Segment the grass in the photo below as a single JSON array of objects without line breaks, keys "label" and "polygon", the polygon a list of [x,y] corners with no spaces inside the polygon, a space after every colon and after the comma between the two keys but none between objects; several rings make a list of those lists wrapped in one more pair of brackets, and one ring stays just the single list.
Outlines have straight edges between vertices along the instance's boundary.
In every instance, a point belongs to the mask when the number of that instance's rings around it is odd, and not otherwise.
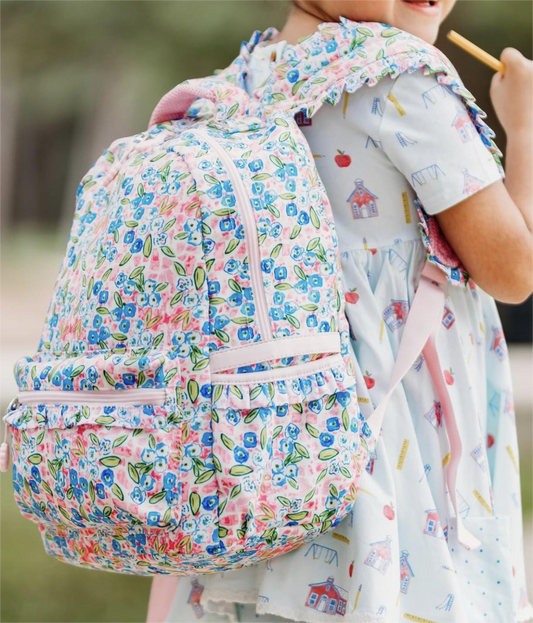
[{"label": "grass", "polygon": [[9,473],[0,476],[1,492],[2,543],[1,576],[2,595],[0,617],[2,623],[124,623],[145,621],[151,579],[147,577],[116,574],[80,568],[59,562],[54,558],[45,554],[40,534],[36,525],[22,517],[14,500]]}]

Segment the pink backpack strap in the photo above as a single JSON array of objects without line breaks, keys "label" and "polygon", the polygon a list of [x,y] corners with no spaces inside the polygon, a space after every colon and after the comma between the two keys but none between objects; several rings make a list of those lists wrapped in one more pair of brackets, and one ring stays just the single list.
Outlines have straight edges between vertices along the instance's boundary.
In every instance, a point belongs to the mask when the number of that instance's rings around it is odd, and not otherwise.
[{"label": "pink backpack strap", "polygon": [[165,575],[163,576],[156,576],[152,581],[149,603],[147,618],[147,623],[164,623],[168,617],[177,589],[180,577]]},{"label": "pink backpack strap", "polygon": [[408,315],[387,393],[372,414],[366,420],[371,429],[374,443],[378,441],[385,412],[392,394],[422,351],[440,402],[450,444],[450,452],[451,456],[446,469],[446,478],[453,507],[455,511],[458,541],[467,549],[477,549],[482,543],[464,527],[458,508],[456,493],[457,475],[462,452],[462,446],[454,411],[442,370],[436,345],[436,340],[443,314],[445,299],[445,292],[441,285],[446,283],[446,277],[442,271],[427,260],[417,290]]},{"label": "pink backpack strap", "polygon": [[148,127],[166,121],[183,118],[193,102],[200,98],[207,99],[217,105],[216,116],[227,119],[235,115],[239,111],[244,114],[249,98],[247,92],[228,81],[214,78],[202,78],[187,81],[176,86],[162,97],[152,113]]}]

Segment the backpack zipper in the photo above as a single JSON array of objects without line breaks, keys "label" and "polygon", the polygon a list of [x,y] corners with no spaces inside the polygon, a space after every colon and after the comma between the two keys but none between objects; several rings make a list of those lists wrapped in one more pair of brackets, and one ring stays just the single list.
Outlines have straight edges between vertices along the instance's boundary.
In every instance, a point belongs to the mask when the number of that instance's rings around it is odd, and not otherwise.
[{"label": "backpack zipper", "polygon": [[269,309],[262,275],[260,250],[257,233],[257,227],[248,192],[233,160],[222,146],[204,130],[194,130],[216,153],[225,166],[235,191],[237,206],[242,218],[247,246],[249,253],[250,273],[259,326],[262,340],[270,340],[274,339],[269,318]]},{"label": "backpack zipper", "polygon": [[113,405],[127,405],[150,404],[161,406],[166,402],[166,392],[165,388],[157,389],[145,389],[141,388],[129,390],[101,390],[97,391],[83,390],[31,390],[20,392],[15,399],[17,405],[32,405],[49,403],[54,404],[78,404],[83,403],[106,406]]}]

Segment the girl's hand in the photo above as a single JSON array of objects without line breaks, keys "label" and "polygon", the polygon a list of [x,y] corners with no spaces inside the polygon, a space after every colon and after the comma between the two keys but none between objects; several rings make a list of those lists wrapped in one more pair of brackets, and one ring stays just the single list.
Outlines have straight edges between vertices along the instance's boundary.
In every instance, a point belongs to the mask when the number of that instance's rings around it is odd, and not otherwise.
[{"label": "girl's hand", "polygon": [[508,136],[517,132],[529,132],[533,125],[533,61],[527,59],[516,48],[506,47],[499,58],[507,66],[504,76],[498,71],[493,77],[490,89],[490,94],[496,114],[505,131]]}]

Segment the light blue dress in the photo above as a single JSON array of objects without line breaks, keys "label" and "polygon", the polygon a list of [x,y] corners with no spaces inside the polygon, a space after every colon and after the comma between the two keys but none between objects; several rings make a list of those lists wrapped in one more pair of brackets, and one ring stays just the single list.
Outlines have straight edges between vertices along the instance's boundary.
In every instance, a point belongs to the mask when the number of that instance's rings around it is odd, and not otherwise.
[{"label": "light blue dress", "polygon": [[[448,538],[453,525],[453,511],[443,475],[450,451],[437,397],[422,357],[409,372],[388,406],[377,451],[363,476],[353,512],[334,531],[297,550],[263,564],[228,573],[182,579],[167,622],[202,621],[331,621],[393,623],[406,620],[422,623],[511,623],[530,620],[533,614],[526,590],[517,434],[507,349],[494,299],[473,284],[466,289],[447,286],[447,304],[437,342],[464,446],[458,481],[458,496],[465,527],[483,542],[480,550],[468,551]],[[339,238],[361,409],[367,417],[385,394],[407,312],[426,257],[413,200],[418,195],[428,214],[436,214],[501,179],[496,164],[477,133],[460,98],[431,77],[418,71],[359,90],[335,106],[324,106],[303,129],[315,155],[319,172],[330,197]],[[251,52],[248,85],[251,91],[268,77],[270,54],[291,55],[291,45],[262,43]]]}]

